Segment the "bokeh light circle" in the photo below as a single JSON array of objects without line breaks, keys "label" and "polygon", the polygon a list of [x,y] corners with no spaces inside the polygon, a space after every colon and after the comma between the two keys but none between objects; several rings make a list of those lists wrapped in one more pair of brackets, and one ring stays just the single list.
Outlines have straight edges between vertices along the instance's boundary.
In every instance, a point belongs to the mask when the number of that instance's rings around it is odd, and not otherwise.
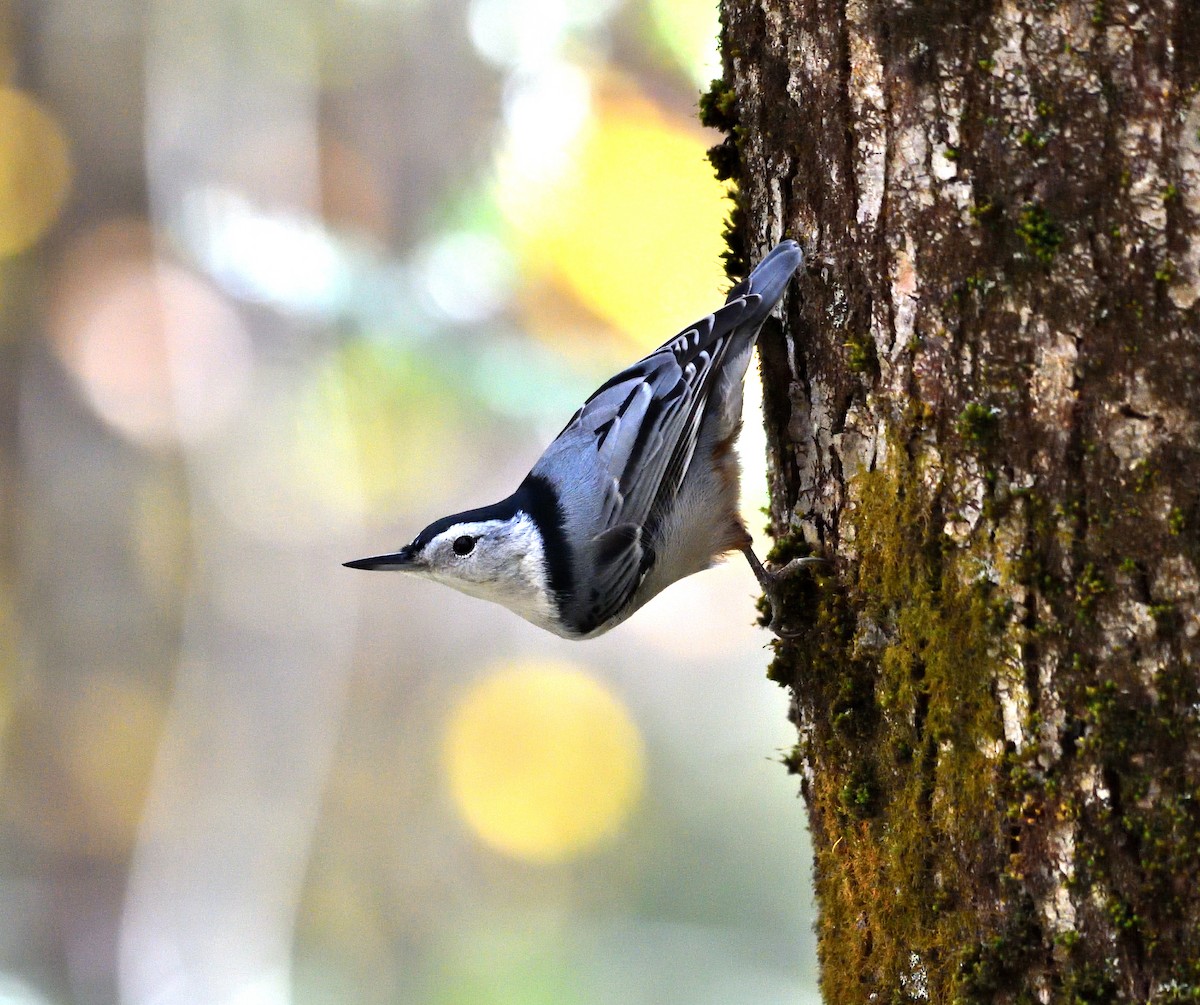
[{"label": "bokeh light circle", "polygon": [[89,404],[99,417],[128,438],[147,445],[199,441],[221,429],[244,401],[251,381],[252,353],[249,337],[234,306],[212,284],[181,266],[156,256],[153,231],[144,220],[116,217],[80,234],[67,247],[52,278],[48,329],[61,359],[79,382]]},{"label": "bokeh light circle", "polygon": [[0,87],[0,256],[12,255],[26,249],[35,243],[60,215],[70,187],[71,167],[67,141],[57,121],[31,97],[15,89]]},{"label": "bokeh light circle", "polygon": [[507,666],[475,685],[453,712],[446,733],[444,755],[452,795],[460,814],[480,839],[493,848],[530,862],[559,862],[585,852],[617,832],[637,802],[642,787],[643,761],[641,736],[623,704],[599,682],[576,668],[557,664]]},{"label": "bokeh light circle", "polygon": [[711,139],[691,124],[678,121],[639,95],[623,90],[601,101],[574,146],[574,159],[554,183],[535,188],[534,181],[502,163],[497,199],[517,234],[519,248],[532,274],[547,277],[568,290],[590,311],[642,348],[668,336],[713,308],[714,293],[726,284],[721,255],[724,250],[723,221],[729,210],[726,185],[715,178],[705,155]]}]

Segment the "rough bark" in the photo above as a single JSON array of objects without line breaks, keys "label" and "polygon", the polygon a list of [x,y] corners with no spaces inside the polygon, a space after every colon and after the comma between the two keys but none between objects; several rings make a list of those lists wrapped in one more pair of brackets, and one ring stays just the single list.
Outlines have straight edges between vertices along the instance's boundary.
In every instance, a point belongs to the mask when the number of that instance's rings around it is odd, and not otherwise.
[{"label": "rough bark", "polygon": [[723,0],[725,77],[702,102],[707,121],[729,133],[713,162],[741,185],[731,235],[733,272],[785,234],[801,239],[812,261],[786,306],[786,324],[761,341],[777,561],[808,547],[832,557],[828,574],[796,582],[787,617],[800,636],[779,646],[771,674],[792,691],[798,742],[790,764],[801,777],[814,843],[823,993],[827,1002],[1197,1001],[1200,993],[1200,238],[1200,12],[1179,1],[1029,0],[995,3],[781,0]]}]

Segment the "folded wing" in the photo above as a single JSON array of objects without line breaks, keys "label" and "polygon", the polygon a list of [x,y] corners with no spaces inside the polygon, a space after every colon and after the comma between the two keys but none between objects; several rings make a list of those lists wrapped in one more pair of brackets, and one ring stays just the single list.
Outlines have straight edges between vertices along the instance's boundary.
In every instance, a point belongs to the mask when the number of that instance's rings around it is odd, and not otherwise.
[{"label": "folded wing", "polygon": [[[600,508],[587,514],[587,525],[594,530],[575,559],[576,568],[585,571],[572,597],[565,598],[563,616],[580,634],[587,634],[620,612],[654,562],[653,541],[656,520],[674,499],[692,463],[708,401],[727,356],[754,338],[802,259],[799,248],[791,241],[779,245],[744,282],[735,287],[726,304],[605,383],[581,407],[555,442],[569,443],[571,451],[585,451],[580,470],[587,471],[589,504]],[[534,469],[554,462],[553,446]],[[590,477],[599,472],[599,494]]]}]

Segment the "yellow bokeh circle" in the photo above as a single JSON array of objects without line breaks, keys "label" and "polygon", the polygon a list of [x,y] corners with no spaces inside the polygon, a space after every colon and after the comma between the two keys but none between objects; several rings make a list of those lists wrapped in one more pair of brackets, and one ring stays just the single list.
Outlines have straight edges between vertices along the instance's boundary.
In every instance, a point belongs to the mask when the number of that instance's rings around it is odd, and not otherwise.
[{"label": "yellow bokeh circle", "polygon": [[600,683],[577,669],[560,665],[506,667],[475,685],[452,714],[446,735],[444,754],[453,798],[463,819],[486,844],[512,856],[536,862],[557,862],[576,856],[617,832],[635,805],[642,789],[643,761],[641,736],[622,703]]},{"label": "yellow bokeh circle", "polygon": [[592,313],[643,349],[662,340],[716,307],[727,283],[721,257],[725,247],[722,224],[729,211],[728,186],[716,179],[705,152],[712,139],[693,123],[679,121],[643,98],[623,91],[620,96],[601,100],[579,139],[571,164],[554,184],[537,189],[537,200],[525,199],[516,179],[500,195],[502,207],[516,230],[520,250],[532,274],[546,276],[570,290]]},{"label": "yellow bokeh circle", "polygon": [[36,242],[59,216],[70,187],[71,169],[67,142],[56,120],[31,97],[14,89],[0,87],[0,256],[11,255],[24,250]]}]

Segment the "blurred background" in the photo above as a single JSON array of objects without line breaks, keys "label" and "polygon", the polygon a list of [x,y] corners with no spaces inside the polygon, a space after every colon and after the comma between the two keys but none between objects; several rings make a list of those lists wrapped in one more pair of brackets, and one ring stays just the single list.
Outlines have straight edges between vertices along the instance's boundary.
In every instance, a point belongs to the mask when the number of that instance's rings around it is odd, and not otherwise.
[{"label": "blurred background", "polygon": [[[434,517],[506,496],[581,400],[605,378],[719,303],[725,194],[705,160],[696,95],[716,72],[716,10],[703,0],[0,0],[0,1004],[119,1003],[123,1005],[785,1003],[816,1001],[804,810],[778,756],[793,741],[785,694],[765,679],[768,633],[753,626],[756,582],[741,560],[673,587],[616,632],[590,643],[561,642],[499,609],[425,582],[343,569],[341,561],[397,548]],[[754,376],[744,445],[746,519],[759,530],[765,485]]]}]

